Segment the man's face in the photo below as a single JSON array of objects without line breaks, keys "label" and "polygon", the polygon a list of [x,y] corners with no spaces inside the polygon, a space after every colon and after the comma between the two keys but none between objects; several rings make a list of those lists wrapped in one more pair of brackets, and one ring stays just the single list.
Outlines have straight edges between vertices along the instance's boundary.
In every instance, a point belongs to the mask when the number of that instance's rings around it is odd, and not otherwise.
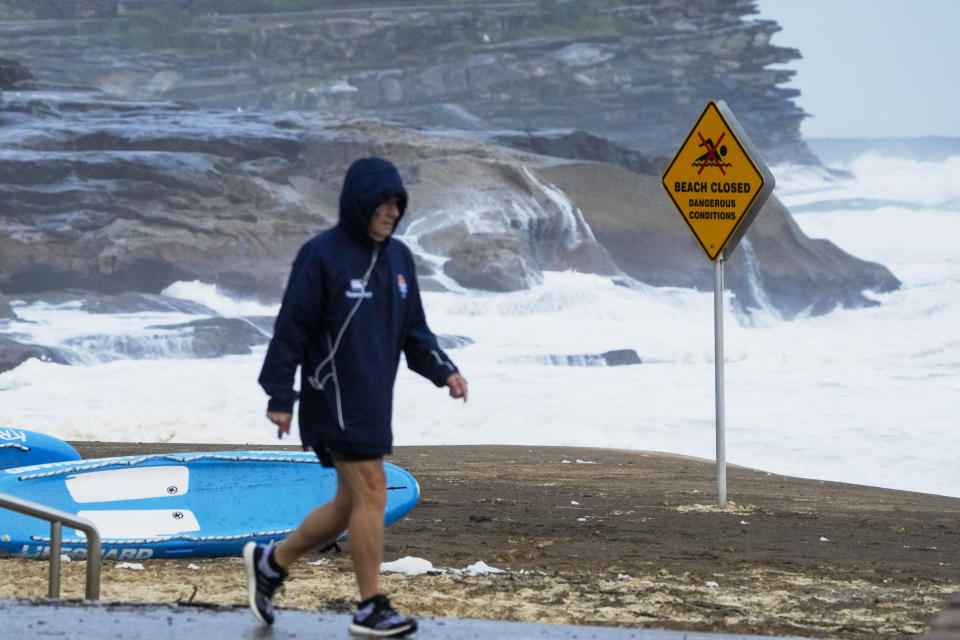
[{"label": "man's face", "polygon": [[371,216],[368,228],[368,233],[373,240],[377,242],[382,242],[388,238],[393,232],[400,216],[399,203],[399,197],[392,197],[378,205]]}]

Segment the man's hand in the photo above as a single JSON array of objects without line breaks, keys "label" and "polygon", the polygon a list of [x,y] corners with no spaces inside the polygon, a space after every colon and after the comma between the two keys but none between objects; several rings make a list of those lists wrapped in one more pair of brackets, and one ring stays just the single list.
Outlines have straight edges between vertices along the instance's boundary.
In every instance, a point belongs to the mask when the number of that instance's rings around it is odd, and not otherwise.
[{"label": "man's hand", "polygon": [[468,387],[466,379],[460,373],[452,373],[447,379],[445,383],[448,388],[449,386],[449,395],[455,399],[462,398],[465,403],[467,401],[468,393]]},{"label": "man's hand", "polygon": [[278,427],[278,439],[282,439],[284,434],[289,434],[290,432],[292,420],[292,413],[287,412],[267,411],[266,417]]}]

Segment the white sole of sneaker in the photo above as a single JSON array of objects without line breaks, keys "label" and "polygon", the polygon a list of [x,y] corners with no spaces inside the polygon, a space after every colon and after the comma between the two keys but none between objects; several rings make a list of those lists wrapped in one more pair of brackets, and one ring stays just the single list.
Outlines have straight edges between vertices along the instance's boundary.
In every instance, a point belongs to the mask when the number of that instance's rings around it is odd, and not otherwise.
[{"label": "white sole of sneaker", "polygon": [[349,628],[351,635],[370,637],[402,637],[416,632],[416,627],[410,624],[393,629],[382,631],[373,629],[352,623]]},{"label": "white sole of sneaker", "polygon": [[272,623],[263,618],[256,605],[256,576],[254,564],[254,552],[257,545],[252,541],[245,544],[242,551],[243,560],[248,589],[248,605],[253,614],[260,622],[263,626],[270,626]]}]

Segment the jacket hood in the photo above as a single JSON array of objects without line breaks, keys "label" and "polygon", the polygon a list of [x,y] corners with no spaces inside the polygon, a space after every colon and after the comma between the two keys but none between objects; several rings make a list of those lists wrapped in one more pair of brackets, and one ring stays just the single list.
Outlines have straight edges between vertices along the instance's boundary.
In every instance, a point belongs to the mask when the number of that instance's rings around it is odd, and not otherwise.
[{"label": "jacket hood", "polygon": [[399,200],[398,206],[400,215],[398,222],[403,215],[407,204],[407,194],[397,168],[390,161],[376,157],[369,157],[357,160],[351,164],[345,176],[339,202],[339,225],[352,237],[363,244],[372,246],[376,243],[369,235],[368,231],[370,220],[377,206],[395,195]]}]

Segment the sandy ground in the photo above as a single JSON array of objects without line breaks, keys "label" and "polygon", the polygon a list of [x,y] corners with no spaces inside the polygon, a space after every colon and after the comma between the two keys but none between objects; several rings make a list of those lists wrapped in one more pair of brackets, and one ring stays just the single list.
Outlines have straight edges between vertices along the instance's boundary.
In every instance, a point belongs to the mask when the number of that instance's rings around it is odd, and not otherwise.
[{"label": "sandy ground", "polygon": [[[428,560],[439,570],[464,569],[481,561],[504,572],[486,575],[447,572],[423,575],[384,574],[383,585],[399,609],[417,615],[829,638],[909,638],[925,631],[952,593],[960,590],[960,499],[785,477],[729,466],[726,509],[716,507],[714,466],[711,461],[646,452],[555,447],[399,447],[391,461],[411,471],[421,484],[422,500],[406,518],[387,529],[385,561],[411,556]],[[102,599],[129,602],[186,602],[244,606],[245,594],[240,558],[144,560],[140,571],[109,560],[103,567]],[[309,555],[296,566],[276,601],[280,608],[350,610],[357,596],[346,542],[343,551]],[[41,597],[47,593],[47,562],[3,557],[0,597]],[[225,446],[73,442],[84,458],[139,453],[230,448]],[[83,597],[84,562],[64,563],[62,597]]]}]

